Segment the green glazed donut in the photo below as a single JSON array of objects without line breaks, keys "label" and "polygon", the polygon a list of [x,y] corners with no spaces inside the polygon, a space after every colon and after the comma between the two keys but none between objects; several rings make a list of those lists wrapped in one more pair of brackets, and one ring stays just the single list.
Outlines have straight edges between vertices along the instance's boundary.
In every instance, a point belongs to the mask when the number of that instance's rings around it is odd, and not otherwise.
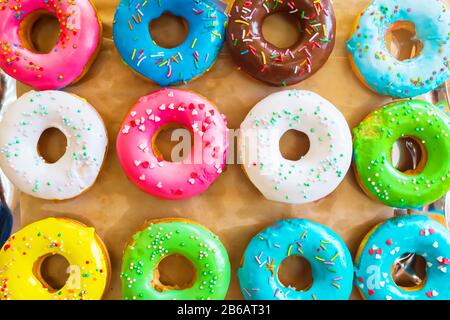
[{"label": "green glazed donut", "polygon": [[[153,221],[142,230],[133,235],[131,242],[125,250],[123,258],[121,275],[122,283],[122,295],[125,300],[218,300],[225,298],[230,280],[230,265],[226,249],[220,241],[217,236],[204,227],[192,221],[174,218]],[[159,282],[159,278],[157,270],[158,265],[163,258],[174,254],[181,255],[190,260],[196,270],[195,282],[190,288],[182,290],[173,287],[165,286]]]},{"label": "green glazed donut", "polygon": [[[368,195],[391,207],[402,208],[417,208],[431,203],[442,197],[450,188],[450,118],[443,112],[428,102],[417,100],[406,100],[391,103],[372,113],[353,130],[354,136],[354,163],[360,185]],[[422,153],[422,159],[415,170],[403,173],[397,170],[391,160],[391,154],[394,143],[401,137],[408,137],[413,139],[421,145]]]}]

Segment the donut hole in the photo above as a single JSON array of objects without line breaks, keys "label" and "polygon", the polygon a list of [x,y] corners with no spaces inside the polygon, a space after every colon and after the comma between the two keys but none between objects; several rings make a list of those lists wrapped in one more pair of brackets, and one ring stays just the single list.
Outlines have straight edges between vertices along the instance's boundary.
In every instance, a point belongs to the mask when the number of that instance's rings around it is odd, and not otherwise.
[{"label": "donut hole", "polygon": [[303,158],[308,152],[310,148],[310,141],[308,136],[304,133],[294,129],[292,129],[285,132],[280,139],[279,144],[279,148],[282,155],[284,159],[293,161],[297,161]]},{"label": "donut hole", "polygon": [[263,21],[262,26],[262,34],[265,40],[274,46],[280,49],[284,49],[291,48],[302,40],[302,36],[301,32],[302,28],[302,25],[299,19],[294,15],[290,14],[287,12],[277,12],[267,16]]},{"label": "donut hole", "polygon": [[42,257],[35,262],[33,268],[33,272],[35,276],[42,284],[45,287],[51,292],[55,292],[62,289],[66,284],[68,280],[70,275],[69,273],[70,265],[66,258],[61,255],[57,254],[50,254]]},{"label": "donut hole", "polygon": [[37,147],[38,153],[43,159],[46,163],[50,164],[55,163],[66,153],[67,147],[67,139],[64,133],[57,128],[47,128],[41,135],[39,139]]},{"label": "donut hole", "polygon": [[191,132],[189,129],[179,124],[172,123],[161,127],[156,133],[153,138],[153,151],[155,155],[160,161],[162,160],[170,162],[181,162],[187,158],[194,145],[194,143]]},{"label": "donut hole", "polygon": [[284,287],[296,289],[294,290],[298,291],[307,291],[311,287],[313,282],[311,265],[306,259],[298,255],[291,255],[283,260],[280,265],[278,271],[278,280],[282,283]]},{"label": "donut hole", "polygon": [[169,49],[177,47],[181,45],[186,39],[189,32],[189,25],[187,21],[182,17],[173,15],[169,12],[164,12],[161,16],[151,21],[149,26],[149,30],[152,40],[160,47]]},{"label": "donut hole", "polygon": [[38,10],[31,13],[24,18],[20,24],[19,33],[20,39],[21,37],[23,47],[33,52],[41,54],[46,54],[51,52],[57,44],[60,34],[61,29],[58,18],[53,13],[42,10]]},{"label": "donut hole", "polygon": [[392,162],[395,168],[399,171],[405,174],[410,175],[414,175],[418,174],[422,171],[425,166],[426,162],[426,150],[424,144],[414,137],[402,137],[395,142],[392,149],[391,156]]},{"label": "donut hole", "polygon": [[388,52],[395,58],[400,61],[411,59],[415,58],[419,56],[423,48],[423,44],[420,40],[416,38],[416,27],[414,23],[406,21],[397,21],[388,29],[385,35],[385,42]]},{"label": "donut hole", "polygon": [[167,256],[160,261],[154,273],[152,286],[160,292],[171,290],[183,290],[191,288],[195,282],[196,278],[196,269],[190,260],[183,256],[178,254],[173,254]]},{"label": "donut hole", "polygon": [[396,285],[405,290],[410,291],[415,291],[419,290],[423,288],[425,284],[427,275],[426,272],[426,260],[421,256],[417,254],[413,253],[405,253],[398,258],[391,267],[391,274],[392,278]]}]

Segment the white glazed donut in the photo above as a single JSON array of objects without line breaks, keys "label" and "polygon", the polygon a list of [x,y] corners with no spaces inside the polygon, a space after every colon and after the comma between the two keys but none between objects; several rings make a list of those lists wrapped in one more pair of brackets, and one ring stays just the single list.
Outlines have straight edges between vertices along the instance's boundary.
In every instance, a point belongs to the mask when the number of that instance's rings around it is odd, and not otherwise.
[{"label": "white glazed donut", "polygon": [[[45,91],[39,92],[31,91],[20,98],[9,106],[0,123],[0,166],[9,179],[23,192],[39,198],[55,200],[60,200],[72,198],[80,194],[92,186],[98,175],[105,156],[107,144],[107,134],[101,117],[87,101],[71,94],[59,91]],[[67,138],[67,148],[65,154],[55,163],[49,164],[38,154],[37,147],[41,134],[48,128],[58,128]]]},{"label": "white glazed donut", "polygon": [[[343,179],[350,166],[352,154],[352,141],[350,129],[343,115],[330,102],[310,91],[288,90],[275,93],[260,101],[250,112],[242,124],[239,139],[240,159],[249,178],[267,199],[284,203],[299,204],[315,201],[324,197],[333,192]],[[310,148],[307,154],[297,161],[284,160],[279,148],[279,141],[283,134],[292,128],[306,134],[310,141]]]}]

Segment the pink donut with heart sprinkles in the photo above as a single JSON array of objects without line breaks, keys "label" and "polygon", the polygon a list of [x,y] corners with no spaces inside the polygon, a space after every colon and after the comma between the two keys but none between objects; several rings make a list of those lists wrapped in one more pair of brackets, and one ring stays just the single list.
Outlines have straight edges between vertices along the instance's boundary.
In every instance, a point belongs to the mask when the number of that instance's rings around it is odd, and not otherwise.
[{"label": "pink donut with heart sprinkles", "polygon": [[[195,196],[205,191],[218,177],[222,172],[225,166],[228,143],[226,118],[206,99],[192,92],[173,89],[162,89],[141,98],[130,110],[123,123],[117,138],[116,147],[119,160],[124,172],[135,185],[145,192],[159,198],[171,200],[180,200]],[[194,142],[193,146],[184,160],[177,162],[166,161],[155,147],[155,140],[158,134],[163,128],[176,124],[190,130],[185,133],[190,133]]]}]

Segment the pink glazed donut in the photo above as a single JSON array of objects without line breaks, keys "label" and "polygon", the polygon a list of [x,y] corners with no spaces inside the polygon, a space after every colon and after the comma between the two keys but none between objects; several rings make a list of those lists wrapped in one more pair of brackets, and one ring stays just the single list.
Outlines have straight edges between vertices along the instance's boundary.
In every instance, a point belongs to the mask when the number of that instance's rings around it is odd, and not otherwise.
[{"label": "pink glazed donut", "polygon": [[[163,199],[178,200],[189,198],[198,195],[207,189],[218,177],[224,169],[228,144],[226,118],[206,99],[191,92],[173,89],[162,89],[141,98],[135,106],[130,110],[123,123],[116,142],[117,154],[123,170],[130,180],[144,192]],[[188,156],[182,162],[170,162],[164,160],[155,146],[155,140],[162,127],[177,124],[189,129],[194,141],[194,145],[189,152]]]},{"label": "pink glazed donut", "polygon": [[[89,0],[0,0],[0,68],[12,77],[38,90],[50,90],[63,88],[80,79],[87,71],[95,58],[100,46],[102,28],[94,7]],[[44,15],[54,15],[58,21],[60,26],[58,42],[49,53],[39,53],[33,46],[30,34],[34,23]]]}]

